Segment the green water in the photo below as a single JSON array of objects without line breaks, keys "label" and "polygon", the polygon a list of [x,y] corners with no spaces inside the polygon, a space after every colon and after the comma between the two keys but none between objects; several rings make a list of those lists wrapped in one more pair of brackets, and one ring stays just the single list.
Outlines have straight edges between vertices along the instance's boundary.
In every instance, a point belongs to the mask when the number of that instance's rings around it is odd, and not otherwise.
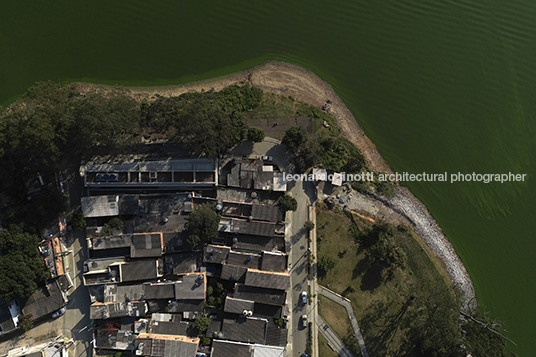
[{"label": "green water", "polygon": [[455,1],[416,0],[350,1],[287,0],[259,1],[162,0],[158,1],[74,1],[4,0],[0,5],[0,103],[7,105],[37,80],[82,80],[113,84],[142,85],[181,83],[244,69],[271,59],[284,60],[307,67],[332,84],[394,170],[414,172],[511,172],[528,174],[528,182],[499,184],[463,183],[409,184],[410,189],[429,207],[462,258],[474,282],[479,300],[492,314],[506,321],[507,335],[521,346],[510,348],[522,356],[536,356],[536,327],[536,224],[532,206],[536,200],[534,155],[536,67],[536,3],[528,1],[469,0]]}]

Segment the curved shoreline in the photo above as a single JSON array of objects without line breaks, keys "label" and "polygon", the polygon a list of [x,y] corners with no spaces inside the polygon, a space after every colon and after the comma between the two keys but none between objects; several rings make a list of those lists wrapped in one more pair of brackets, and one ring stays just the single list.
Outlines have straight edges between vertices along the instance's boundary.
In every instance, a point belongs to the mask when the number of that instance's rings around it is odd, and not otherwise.
[{"label": "curved shoreline", "polygon": [[[324,81],[311,71],[292,64],[274,61],[269,61],[262,65],[240,72],[207,80],[180,85],[149,87],[122,87],[118,90],[125,91],[138,100],[150,100],[159,96],[177,96],[186,92],[220,90],[230,85],[248,82],[264,91],[289,96],[318,107],[324,107],[327,112],[334,116],[342,130],[342,136],[346,138],[361,150],[371,170],[393,173],[374,145],[365,134],[350,111],[328,83]],[[462,292],[462,309],[466,312],[476,307],[476,294],[470,277],[459,256],[423,203],[418,199],[405,187],[400,187],[395,196],[391,199],[375,196],[379,200],[407,218],[413,224],[418,235],[437,257],[444,262],[448,274],[455,285],[459,286]],[[80,93],[86,93],[95,90],[116,91],[118,87],[85,83],[78,83]]]}]

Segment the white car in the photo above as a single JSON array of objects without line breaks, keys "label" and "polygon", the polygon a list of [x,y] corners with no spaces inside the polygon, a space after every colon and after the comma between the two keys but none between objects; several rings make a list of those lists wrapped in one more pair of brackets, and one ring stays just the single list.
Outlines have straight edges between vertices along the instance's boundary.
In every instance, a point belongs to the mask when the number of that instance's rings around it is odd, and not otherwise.
[{"label": "white car", "polygon": [[52,317],[56,319],[57,318],[63,315],[66,311],[64,307],[60,309],[52,314]]},{"label": "white car", "polygon": [[301,297],[303,305],[306,305],[307,303],[307,293],[308,292],[304,291],[301,293]]},{"label": "white car", "polygon": [[262,160],[267,162],[271,162],[273,161],[273,157],[271,156],[262,156],[261,158]]}]

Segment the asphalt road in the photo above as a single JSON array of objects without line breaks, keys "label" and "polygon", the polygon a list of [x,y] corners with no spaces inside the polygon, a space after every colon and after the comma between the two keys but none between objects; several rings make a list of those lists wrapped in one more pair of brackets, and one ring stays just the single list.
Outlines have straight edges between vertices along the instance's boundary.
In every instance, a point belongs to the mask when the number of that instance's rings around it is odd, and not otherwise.
[{"label": "asphalt road", "polygon": [[81,357],[92,356],[92,351],[91,342],[93,338],[93,332],[91,328],[91,321],[89,317],[89,311],[90,301],[88,292],[82,281],[83,263],[86,258],[85,256],[87,251],[85,234],[80,232],[75,232],[72,239],[68,241],[67,248],[73,251],[66,260],[67,260],[69,272],[73,281],[73,286],[68,290],[69,302],[66,308],[66,312],[63,318],[63,328],[70,331],[72,336],[75,341],[74,350],[74,357]]},{"label": "asphalt road", "polygon": [[306,314],[310,323],[311,319],[311,312],[312,306],[309,304],[304,305],[301,300],[300,296],[303,291],[308,291],[308,281],[307,250],[308,246],[306,230],[303,228],[305,223],[308,219],[308,214],[309,206],[313,200],[306,194],[305,189],[310,193],[311,187],[306,183],[299,181],[291,188],[290,193],[298,202],[298,207],[296,211],[291,213],[291,225],[290,230],[291,252],[290,256],[291,264],[291,287],[289,303],[292,307],[291,324],[290,328],[291,332],[292,350],[289,356],[300,356],[305,351],[308,337],[308,327],[303,328],[301,316]]}]

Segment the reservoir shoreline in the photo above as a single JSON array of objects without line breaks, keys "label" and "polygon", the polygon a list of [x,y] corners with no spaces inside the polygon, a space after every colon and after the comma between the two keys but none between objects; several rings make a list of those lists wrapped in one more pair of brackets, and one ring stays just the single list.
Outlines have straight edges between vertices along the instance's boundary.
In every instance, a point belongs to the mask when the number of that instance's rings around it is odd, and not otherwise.
[{"label": "reservoir shoreline", "polygon": [[[108,92],[123,91],[139,101],[146,100],[153,100],[158,96],[177,96],[187,92],[218,91],[228,86],[246,82],[267,92],[288,96],[324,109],[334,117],[342,130],[342,135],[356,146],[363,154],[370,169],[377,172],[393,173],[375,146],[365,134],[350,111],[329,84],[307,69],[286,62],[270,61],[259,66],[239,72],[206,80],[179,85],[148,87],[119,87],[87,83],[78,83],[78,88],[83,95],[96,90]],[[458,286],[462,293],[462,309],[467,312],[476,307],[476,293],[470,277],[459,256],[423,203],[412,194],[407,188],[400,186],[393,199],[375,195],[373,197],[407,218],[413,225],[420,238],[445,265],[446,270],[454,285]]]}]

